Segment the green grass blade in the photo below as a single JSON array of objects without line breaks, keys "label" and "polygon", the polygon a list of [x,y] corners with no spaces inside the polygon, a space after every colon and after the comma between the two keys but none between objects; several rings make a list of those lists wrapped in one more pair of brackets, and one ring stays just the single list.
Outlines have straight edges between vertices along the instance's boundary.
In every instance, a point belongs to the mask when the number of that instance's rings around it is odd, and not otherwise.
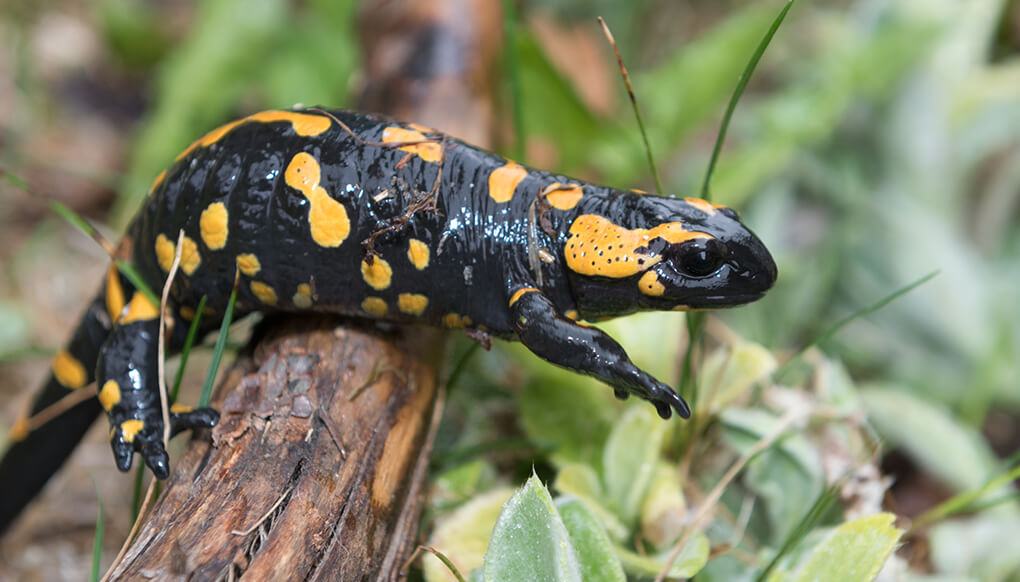
[{"label": "green grass blade", "polygon": [[679,386],[679,394],[687,400],[693,412],[697,399],[696,388],[693,371],[693,360],[695,352],[701,345],[703,337],[705,313],[699,312],[691,312],[686,314],[686,321],[689,341],[684,354],[681,376]]},{"label": "green grass blade", "polygon": [[710,183],[716,164],[721,152],[732,116],[750,78],[757,66],[761,58],[793,4],[795,0],[789,0],[780,12],[759,44],[741,75],[732,95],[723,118],[716,140],[707,170],[701,193],[701,197],[706,200],[710,200]]},{"label": "green grass blade", "polygon": [[480,346],[477,342],[473,342],[472,344],[458,360],[454,366],[448,378],[446,387],[448,390],[455,385],[470,359],[474,356]]},{"label": "green grass blade", "polygon": [[840,496],[841,483],[837,482],[823,489],[801,521],[788,535],[777,553],[765,568],[761,571],[756,579],[757,582],[764,582],[768,580],[771,573],[782,558],[799,544],[807,534],[811,532]]},{"label": "green grass blade", "polygon": [[512,109],[512,121],[514,133],[514,143],[511,156],[520,163],[524,161],[524,147],[525,139],[522,102],[520,96],[520,76],[518,52],[518,21],[515,0],[504,0],[503,4],[504,26],[504,42],[505,64],[509,76],[510,92],[510,98]]},{"label": "green grass blade", "polygon": [[906,294],[927,282],[938,275],[940,271],[936,270],[886,296],[878,301],[855,312],[837,322],[822,333],[815,339],[801,348],[785,363],[777,369],[772,377],[779,378],[797,361],[801,358],[806,351],[812,347],[828,340],[854,320],[877,311],[881,309],[896,299]]},{"label": "green grass blade", "polygon": [[28,184],[26,180],[18,175],[3,169],[0,169],[0,176],[2,176],[6,182],[19,189],[26,192],[30,192]]},{"label": "green grass blade", "polygon": [[619,69],[627,91],[643,142],[649,167],[656,185],[656,193],[662,196],[663,188],[655,163],[651,146],[636,97],[629,76],[614,38],[604,18],[598,17],[599,22],[603,29],[604,33],[614,52],[618,63]]},{"label": "green grass blade", "polygon": [[230,297],[222,322],[214,349],[213,355],[199,401],[199,407],[207,407],[211,398],[211,394],[227,339],[229,328],[232,322],[233,314],[237,296],[236,279],[235,285]]},{"label": "green grass blade", "polygon": [[[958,513],[974,511],[979,505],[979,500],[990,492],[1004,487],[1020,477],[1020,464],[1011,469],[989,479],[982,487],[956,495],[925,512],[913,521],[909,531],[913,532],[929,525]],[[1011,499],[1015,495],[1010,495],[1003,499],[991,500],[997,503]]]},{"label": "green grass blade", "polygon": [[189,328],[184,345],[181,352],[181,356],[179,365],[170,394],[171,401],[176,401],[191,350],[198,332],[203,310],[207,301],[207,296],[203,295],[195,311],[195,314]]},{"label": "green grass blade", "polygon": [[115,263],[120,273],[124,275],[136,289],[140,291],[151,301],[153,305],[157,306],[161,305],[161,300],[153,291],[133,265],[124,260],[118,259]]},{"label": "green grass blade", "polygon": [[104,525],[103,505],[99,489],[93,478],[92,480],[96,492],[98,508],[98,514],[96,522],[92,557],[89,580],[92,582],[98,582],[100,575],[100,570],[102,554],[104,531],[105,523]]},{"label": "green grass blade", "polygon": [[72,210],[64,204],[58,201],[50,200],[47,203],[51,210],[67,222],[91,238],[95,237],[97,233],[96,229]]}]

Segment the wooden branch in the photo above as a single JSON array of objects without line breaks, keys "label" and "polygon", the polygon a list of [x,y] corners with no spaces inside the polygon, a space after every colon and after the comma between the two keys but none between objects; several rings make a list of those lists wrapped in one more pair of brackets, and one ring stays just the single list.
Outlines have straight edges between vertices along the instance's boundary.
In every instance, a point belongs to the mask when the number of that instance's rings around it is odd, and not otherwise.
[{"label": "wooden branch", "polygon": [[311,579],[346,580],[395,579],[395,574],[413,547],[420,508],[420,495],[435,421],[432,412],[437,393],[434,374],[420,355],[436,355],[436,331],[418,328],[402,336],[375,331],[371,326],[332,319],[302,317],[273,327],[252,354],[242,356],[222,382],[213,403],[223,414],[220,424],[212,430],[212,442],[198,438],[176,465],[163,495],[110,579],[131,580],[147,578],[230,579],[245,576],[253,580]]}]

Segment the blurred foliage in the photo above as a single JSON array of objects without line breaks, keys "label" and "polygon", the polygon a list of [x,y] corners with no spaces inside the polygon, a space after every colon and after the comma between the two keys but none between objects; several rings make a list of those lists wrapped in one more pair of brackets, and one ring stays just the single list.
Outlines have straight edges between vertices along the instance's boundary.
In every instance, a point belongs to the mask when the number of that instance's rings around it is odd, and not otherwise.
[{"label": "blurred foliage", "polygon": [[[818,579],[842,557],[855,556],[867,580],[900,539],[910,548],[918,535],[931,545],[925,566],[940,580],[1017,580],[1020,521],[1012,487],[998,492],[1007,500],[963,519],[954,517],[902,539],[881,509],[887,483],[876,468],[877,441],[904,453],[919,473],[952,493],[977,489],[1007,469],[999,459],[1019,446],[1020,387],[1020,2],[1004,0],[801,0],[776,36],[735,115],[712,188],[714,200],[735,206],[776,255],[781,279],[765,300],[710,320],[710,345],[699,367],[700,398],[690,424],[659,422],[645,405],[622,406],[601,384],[542,364],[520,346],[504,346],[474,359],[450,399],[446,424],[438,436],[433,501],[435,543],[465,572],[498,572],[507,563],[482,560],[505,501],[505,524],[527,524],[560,552],[550,558],[571,577],[596,558],[610,560],[604,579],[652,578],[678,542],[684,542],[674,566],[702,580],[752,579],[769,563],[827,484],[842,483],[843,504],[780,560],[770,579]],[[650,186],[643,150],[608,48],[602,59],[612,81],[598,88],[617,97],[608,109],[594,104],[563,56],[536,21],[553,21],[555,32],[580,29],[589,41],[602,42],[594,16],[606,17],[630,70],[668,192],[689,196],[699,189],[721,112],[745,63],[782,2],[630,1],[523,3],[516,46],[527,162],[623,188]],[[144,114],[137,120],[112,224],[124,224],[158,172],[191,141],[222,122],[257,109],[301,104],[347,104],[359,61],[354,1],[214,0],[178,4],[185,22],[166,18],[166,6],[140,0],[96,0],[87,14],[112,65],[143,81]],[[645,369],[673,383],[684,344],[682,314],[633,316],[605,326]],[[55,106],[47,75],[31,66],[38,44],[26,35],[38,5],[14,0],[2,24],[13,47],[11,82],[39,121]],[[935,269],[940,276],[820,345],[783,385],[772,378],[779,362],[837,321]],[[7,297],[0,299],[0,351],[23,350],[31,320]],[[885,564],[889,576],[922,581],[906,550]],[[493,543],[510,553],[529,543],[498,528]],[[743,468],[714,501],[709,496],[732,466]],[[426,578],[443,579],[444,567],[427,557]],[[711,510],[701,530],[685,529],[704,506]],[[989,439],[994,416],[1005,416],[1006,434]],[[22,136],[27,122],[10,119],[4,135]],[[5,144],[0,159],[20,161],[26,156]],[[15,260],[3,275],[16,277],[30,260]]]}]

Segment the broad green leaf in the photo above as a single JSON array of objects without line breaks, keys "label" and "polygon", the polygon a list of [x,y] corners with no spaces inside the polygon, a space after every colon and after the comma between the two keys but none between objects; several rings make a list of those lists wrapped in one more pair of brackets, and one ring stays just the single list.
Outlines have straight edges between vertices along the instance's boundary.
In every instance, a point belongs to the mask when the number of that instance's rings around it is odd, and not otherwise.
[{"label": "broad green leaf", "polygon": [[581,500],[587,504],[589,510],[599,518],[609,535],[616,541],[623,541],[629,537],[630,531],[606,505],[607,500],[598,475],[594,469],[587,465],[579,463],[571,463],[563,466],[557,474],[553,487],[561,494],[569,495]]},{"label": "broad green leaf", "polygon": [[[706,564],[708,560],[710,545],[707,537],[700,533],[694,533],[678,555],[668,573],[669,578],[690,578],[699,572]],[[671,550],[665,551],[655,555],[641,555],[618,546],[617,551],[625,571],[633,576],[644,578],[654,578],[663,568]]]},{"label": "broad green leaf", "polygon": [[556,506],[565,525],[578,558],[583,582],[626,582],[626,577],[608,535],[600,522],[581,500],[572,498],[559,498],[556,502]]},{"label": "broad green leaf", "polygon": [[555,507],[548,491],[534,474],[504,505],[495,526],[485,555],[484,574],[486,582],[567,581],[582,581],[580,566],[566,528]]},{"label": "broad green leaf", "polygon": [[[502,488],[479,495],[452,513],[437,519],[429,544],[444,553],[463,573],[482,566],[489,538],[504,503],[514,494],[510,488]],[[428,582],[456,582],[456,578],[439,559],[431,554],[426,554],[423,559],[425,577]]]},{"label": "broad green leaf", "polygon": [[639,367],[655,377],[668,384],[675,380],[677,369],[676,359],[680,357],[682,344],[686,339],[686,331],[684,323],[684,314],[678,313],[644,312],[598,324],[602,329],[624,346],[633,362]]},{"label": "broad green leaf", "polygon": [[699,402],[699,414],[715,412],[725,409],[741,398],[758,382],[765,378],[777,368],[776,359],[768,350],[758,344],[750,342],[739,342],[726,349],[718,349],[709,354],[703,366],[700,377],[701,387],[699,393],[704,397]]},{"label": "broad green leaf", "polygon": [[828,539],[816,546],[804,564],[799,568],[793,581],[798,582],[810,582],[832,580],[838,580],[848,582],[869,582],[875,579],[883,565],[894,550],[903,532],[892,526],[895,516],[887,512],[858,519],[839,526]]},{"label": "broad green leaf", "polygon": [[675,467],[660,460],[656,465],[651,482],[644,500],[641,512],[641,536],[657,548],[662,549],[670,546],[678,540],[689,517],[681,483]]},{"label": "broad green leaf", "polygon": [[638,516],[659,457],[664,436],[669,425],[655,414],[653,407],[642,401],[630,405],[613,430],[606,444],[603,456],[603,479],[606,493],[618,515],[625,524],[633,524]]},{"label": "broad green leaf", "polygon": [[959,491],[979,488],[991,477],[995,467],[993,454],[975,430],[956,421],[945,408],[934,405],[905,390],[888,387],[872,386],[861,391],[861,397],[877,430],[895,446],[902,448],[930,473]]}]

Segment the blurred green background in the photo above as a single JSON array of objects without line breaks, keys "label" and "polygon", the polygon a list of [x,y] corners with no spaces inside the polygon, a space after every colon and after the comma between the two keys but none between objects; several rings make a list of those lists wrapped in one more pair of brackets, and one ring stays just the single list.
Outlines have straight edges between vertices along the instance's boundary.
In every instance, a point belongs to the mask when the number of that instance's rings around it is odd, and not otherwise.
[{"label": "blurred green background", "polygon": [[[761,302],[719,316],[739,336],[768,348],[780,362],[842,318],[937,269],[938,277],[818,346],[852,382],[853,396],[886,446],[882,470],[895,477],[893,512],[912,517],[959,492],[980,487],[1020,448],[1020,24],[1020,2],[1003,0],[800,0],[778,32],[739,106],[711,188],[713,201],[734,206],[776,255],[781,279]],[[27,179],[37,192],[62,200],[113,234],[125,224],[155,176],[195,137],[231,118],[265,108],[303,104],[348,105],[360,83],[357,7],[352,1],[210,0],[203,2],[6,0],[0,11],[0,167]],[[517,52],[524,163],[621,188],[655,190],[615,62],[593,18],[606,17],[628,64],[666,190],[677,195],[698,195],[723,110],[740,72],[783,3],[700,0],[575,1],[519,3]],[[11,372],[0,385],[6,403],[38,378],[40,367],[29,356],[56,348],[103,266],[103,255],[48,215],[39,199],[0,183],[0,365]],[[536,419],[523,411],[520,430],[511,416],[530,401],[518,395],[529,374],[547,374],[530,357],[500,346],[501,352],[471,361],[464,388],[451,395],[451,428],[440,437],[437,469],[459,467],[464,449],[508,434],[520,436],[524,454],[488,465],[515,486],[522,482],[519,471],[544,453],[526,426]],[[958,538],[1020,540],[1014,501],[949,525],[928,538],[932,554],[911,562],[913,572],[971,579],[1017,580],[1020,550],[995,547],[952,552]],[[616,322],[613,331],[670,379],[685,326],[677,317]],[[503,154],[515,151],[509,74],[503,75]],[[803,366],[780,378],[789,385],[810,386],[819,369]],[[596,422],[607,432],[618,413]],[[553,475],[563,464],[538,460]],[[469,344],[459,340],[450,351],[459,355]],[[83,286],[70,273],[92,276]]]}]

